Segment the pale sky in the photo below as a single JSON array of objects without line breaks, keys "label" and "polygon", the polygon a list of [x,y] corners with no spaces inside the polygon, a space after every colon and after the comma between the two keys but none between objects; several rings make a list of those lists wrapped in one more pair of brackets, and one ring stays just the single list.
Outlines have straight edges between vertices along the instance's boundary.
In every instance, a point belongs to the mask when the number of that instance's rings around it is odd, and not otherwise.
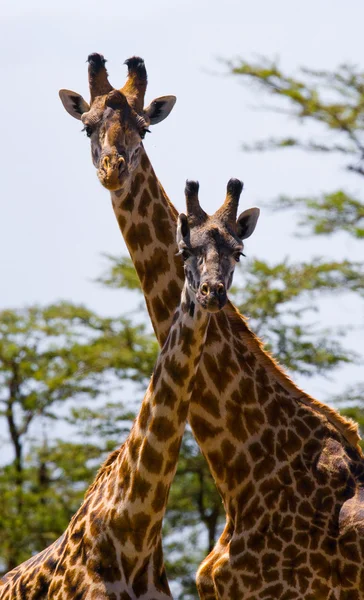
[{"label": "pale sky", "polygon": [[[35,303],[44,304],[62,299],[83,303],[105,315],[122,313],[133,300],[121,291],[107,291],[91,282],[106,265],[100,253],[118,254],[127,252],[113,214],[108,192],[100,186],[90,156],[89,142],[78,123],[65,112],[57,95],[60,88],[73,89],[88,98],[86,57],[94,51],[105,55],[112,85],[122,87],[125,77],[124,59],[137,54],[145,59],[149,80],[145,103],[160,95],[175,94],[178,102],[170,116],[146,137],[145,146],[158,176],[178,210],[184,210],[184,183],[187,178],[200,180],[200,203],[211,213],[222,203],[228,178],[242,178],[246,185],[241,201],[242,209],[268,201],[279,194],[306,195],[343,188],[359,195],[361,180],[341,169],[342,158],[310,156],[294,151],[246,155],[239,150],[240,143],[266,137],[298,133],[308,137],[321,133],[320,127],[302,127],[277,114],[254,110],[258,105],[270,103],[270,99],[232,77],[222,76],[225,67],[217,59],[241,56],[250,61],[258,54],[280,59],[282,67],[291,73],[301,65],[329,70],[346,61],[363,67],[363,41],[364,3],[360,0],[307,0],[303,3],[286,0],[245,2],[229,0],[128,2],[112,0],[105,2],[58,0],[4,0],[2,6],[0,45],[2,82],[0,99],[2,116],[0,238],[0,308],[14,308]],[[264,209],[255,234],[246,245],[248,255],[277,262],[287,256],[300,261],[319,254],[338,259],[359,259],[361,246],[344,235],[319,241],[294,239],[294,215],[274,216]],[[335,297],[325,301],[326,323],[363,322],[363,305]],[[342,368],[329,383],[321,379],[299,380],[306,390],[324,401],[327,390],[341,389],[360,377],[358,368]],[[362,333],[350,336],[348,347],[359,352]]]}]

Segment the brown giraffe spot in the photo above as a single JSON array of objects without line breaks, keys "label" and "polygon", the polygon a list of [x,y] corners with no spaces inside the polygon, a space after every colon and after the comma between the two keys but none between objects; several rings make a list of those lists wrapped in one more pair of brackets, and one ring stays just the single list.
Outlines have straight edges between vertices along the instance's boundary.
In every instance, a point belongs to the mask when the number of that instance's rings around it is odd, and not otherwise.
[{"label": "brown giraffe spot", "polygon": [[293,515],[281,515],[277,513],[274,513],[271,521],[271,525],[272,531],[278,535],[287,543],[291,542],[293,537]]},{"label": "brown giraffe spot", "polygon": [[286,488],[282,490],[280,498],[279,507],[281,511],[286,512],[296,512],[299,499],[292,488]]},{"label": "brown giraffe spot", "polygon": [[314,482],[309,475],[301,477],[300,478],[296,480],[296,486],[298,494],[302,497],[310,497],[313,493],[315,489],[315,484]]},{"label": "brown giraffe spot", "polygon": [[339,600],[360,600],[359,592],[356,590],[341,590]]},{"label": "brown giraffe spot", "polygon": [[255,531],[248,536],[247,541],[247,546],[250,550],[259,554],[260,553],[264,550],[265,546],[265,537],[261,532],[257,531]]},{"label": "brown giraffe spot", "polygon": [[236,486],[240,484],[245,478],[249,476],[250,472],[250,468],[249,464],[246,459],[246,456],[244,452],[240,452],[236,457],[229,470],[229,474],[228,487],[230,491]]},{"label": "brown giraffe spot", "polygon": [[261,442],[266,452],[273,454],[275,451],[275,437],[274,433],[271,429],[267,429],[262,433],[261,438]]},{"label": "brown giraffe spot", "polygon": [[148,543],[149,547],[150,547],[154,546],[156,542],[157,542],[161,532],[163,518],[162,518],[158,520],[157,520],[153,526],[152,526],[148,535]]},{"label": "brown giraffe spot", "polygon": [[288,426],[288,421],[286,415],[282,409],[280,402],[273,399],[269,404],[264,407],[267,422],[273,427],[284,426]]},{"label": "brown giraffe spot", "polygon": [[150,558],[148,557],[143,563],[136,573],[134,579],[132,587],[134,592],[137,597],[147,593],[148,589],[148,569]]},{"label": "brown giraffe spot", "polygon": [[177,338],[177,331],[175,329],[171,332],[170,341],[170,346],[173,350],[176,344]]},{"label": "brown giraffe spot", "polygon": [[171,310],[173,307],[177,307],[180,299],[181,294],[181,290],[179,285],[177,281],[171,280],[168,284],[167,288],[162,291],[162,298],[164,302]]},{"label": "brown giraffe spot", "polygon": [[131,478],[131,481],[129,495],[129,499],[133,504],[139,497],[143,503],[151,488],[151,483],[146,480],[139,472],[134,472]]},{"label": "brown giraffe spot", "polygon": [[239,412],[236,411],[236,404],[229,400],[226,403],[226,422],[225,426],[235,439],[244,442],[247,440],[248,436],[243,420],[243,415]]},{"label": "brown giraffe spot", "polygon": [[255,589],[259,586],[260,567],[256,557],[251,552],[245,552],[237,562],[240,566],[244,565],[244,570],[241,574],[242,581],[244,586],[250,590]]},{"label": "brown giraffe spot", "polygon": [[157,513],[163,510],[166,504],[168,494],[169,490],[169,486],[165,485],[161,482],[158,482],[155,491],[154,498],[152,502],[151,506],[154,512]]},{"label": "brown giraffe spot", "polygon": [[307,549],[310,545],[310,541],[309,534],[304,532],[298,532],[294,537],[294,543],[299,547]]},{"label": "brown giraffe spot", "polygon": [[187,400],[185,401],[180,403],[180,404],[177,410],[178,423],[181,424],[181,423],[186,421],[190,402]]},{"label": "brown giraffe spot", "polygon": [[180,330],[179,335],[179,339],[178,341],[181,346],[182,353],[188,356],[190,352],[190,349],[196,342],[193,329],[183,324]]},{"label": "brown giraffe spot", "polygon": [[314,599],[317,600],[327,600],[327,598],[330,592],[330,590],[326,583],[325,583],[320,579],[315,579],[312,584],[312,589],[314,593]]},{"label": "brown giraffe spot", "polygon": [[268,478],[263,481],[260,486],[259,490],[264,499],[264,503],[268,509],[273,509],[279,501],[279,497],[282,489],[282,484],[275,478]]},{"label": "brown giraffe spot", "polygon": [[118,562],[116,552],[112,538],[106,534],[98,545],[98,559],[94,561],[89,561],[88,571],[92,573],[97,573],[101,578],[104,581],[112,582],[117,581],[122,577],[118,566]]},{"label": "brown giraffe spot", "polygon": [[[133,436],[129,438],[128,443],[128,447],[130,455],[132,462],[137,462],[139,454],[139,451],[142,441],[140,438],[135,438],[137,437]],[[123,470],[123,478],[125,482],[126,475],[130,477],[130,473],[128,469],[127,461],[123,461],[121,467],[119,468]]]},{"label": "brown giraffe spot", "polygon": [[[320,442],[319,442],[313,438],[309,439],[304,443],[302,451],[305,458],[309,460],[314,461],[321,450],[322,447]],[[308,437],[305,435],[301,437]],[[299,422],[302,423],[301,419]]]},{"label": "brown giraffe spot", "polygon": [[292,427],[296,432],[302,439],[306,439],[310,438],[311,432],[307,426],[303,421],[302,419],[298,418],[292,418],[291,423],[292,423]]},{"label": "brown giraffe spot", "polygon": [[220,368],[221,363],[219,363],[216,357],[209,354],[205,352],[203,358],[204,365],[209,376],[220,393],[225,389],[227,385],[232,379],[232,375],[228,371],[228,367],[225,367],[223,372]]},{"label": "brown giraffe spot", "polygon": [[128,246],[132,251],[136,251],[140,248],[143,251],[145,247],[149,246],[153,241],[151,236],[149,227],[146,223],[142,223],[136,224],[132,223],[125,235],[125,240]]},{"label": "brown giraffe spot", "polygon": [[148,182],[149,188],[154,198],[158,198],[159,196],[159,192],[156,178],[155,178],[152,173],[148,178]]},{"label": "brown giraffe spot", "polygon": [[357,547],[358,543],[357,536],[357,532],[352,529],[340,536],[338,543],[339,550],[342,556],[347,559],[354,562],[360,563],[361,561],[358,551]]},{"label": "brown giraffe spot", "polygon": [[[214,465],[214,478],[218,480],[225,481],[225,468],[222,453],[217,450],[213,451],[207,452],[207,459],[210,464]],[[229,482],[229,489],[231,489]]]},{"label": "brown giraffe spot", "polygon": [[164,567],[162,546],[160,541],[155,549],[153,557],[153,562],[154,582],[158,590],[166,594],[170,595],[170,591],[166,574]]},{"label": "brown giraffe spot", "polygon": [[269,379],[265,369],[262,367],[260,367],[256,370],[255,375],[255,380],[258,385],[264,388],[268,388],[270,392],[273,392],[273,388],[271,388]]},{"label": "brown giraffe spot", "polygon": [[242,553],[246,549],[246,545],[244,537],[241,537],[237,539],[232,538],[229,548],[229,552],[232,557],[233,557]]},{"label": "brown giraffe spot", "polygon": [[[123,572],[125,577],[126,583],[129,583],[130,576],[134,568],[134,560],[129,558],[121,552],[120,554],[120,558]],[[129,594],[128,597],[129,599]]]},{"label": "brown giraffe spot", "polygon": [[215,315],[211,315],[208,328],[206,340],[205,347],[213,346],[215,342],[221,342],[221,334],[218,327],[217,322],[220,318],[221,312],[220,312]]},{"label": "brown giraffe spot", "polygon": [[119,214],[117,216],[117,220],[121,231],[123,234],[126,224],[126,219],[123,215]]},{"label": "brown giraffe spot", "polygon": [[[329,555],[330,556],[334,556],[337,552],[337,540],[334,538],[329,537],[325,536],[322,541],[321,544],[321,548],[324,553]],[[360,562],[360,559],[356,562]]]},{"label": "brown giraffe spot", "polygon": [[253,435],[259,432],[261,428],[265,421],[264,416],[261,410],[255,407],[243,406],[243,410],[246,426],[250,434]]},{"label": "brown giraffe spot", "polygon": [[205,442],[207,438],[213,438],[223,431],[223,427],[215,426],[213,425],[206,420],[197,415],[191,415],[190,422],[192,428],[196,437],[201,443]]},{"label": "brown giraffe spot", "polygon": [[141,449],[140,456],[140,460],[143,465],[148,471],[152,473],[157,474],[161,473],[163,465],[163,455],[152,447],[148,440],[144,440]]},{"label": "brown giraffe spot", "polygon": [[302,444],[300,439],[293,430],[285,429],[281,429],[278,433],[277,440],[278,438],[277,449],[277,455],[278,457],[278,452],[282,453],[282,458],[277,457],[280,460],[284,460],[290,457],[294,454],[300,450]]},{"label": "brown giraffe spot", "polygon": [[144,189],[141,196],[138,208],[138,212],[142,217],[146,217],[148,213],[148,209],[152,201],[152,198],[148,190],[149,189]]},{"label": "brown giraffe spot", "polygon": [[175,242],[175,235],[172,229],[171,225],[171,221],[168,217],[168,213],[162,205],[156,203],[153,208],[152,221],[154,231],[156,236],[159,241],[167,247],[172,246]]},{"label": "brown giraffe spot", "polygon": [[137,173],[132,183],[131,188],[131,196],[134,198],[138,196],[140,191],[141,187],[145,180],[145,175],[142,173]]},{"label": "brown giraffe spot", "polygon": [[164,442],[168,440],[176,434],[176,429],[172,422],[166,417],[161,416],[153,418],[150,427],[150,431],[157,437],[158,441]]},{"label": "brown giraffe spot", "polygon": [[270,600],[275,599],[281,599],[283,594],[283,585],[279,583],[274,584],[268,587],[262,592],[261,593],[261,598],[264,599]]},{"label": "brown giraffe spot", "polygon": [[152,299],[151,304],[154,315],[158,322],[160,323],[167,320],[170,316],[170,312],[168,307],[159,296],[156,296],[156,297]]},{"label": "brown giraffe spot", "polygon": [[224,463],[228,463],[234,456],[236,451],[234,446],[228,439],[224,439],[222,442],[221,447],[221,452],[223,456]]},{"label": "brown giraffe spot", "polygon": [[143,279],[142,281],[143,285],[144,295],[149,295],[153,288],[155,284],[157,284],[159,278],[161,274],[169,273],[170,269],[169,260],[168,255],[164,249],[157,247],[149,258],[144,261],[143,270]]},{"label": "brown giraffe spot", "polygon": [[91,535],[94,539],[98,537],[102,531],[104,524],[103,519],[101,519],[98,515],[97,517],[97,512],[93,511],[90,515],[90,531]]},{"label": "brown giraffe spot", "polygon": [[166,357],[164,367],[169,376],[172,380],[177,386],[182,387],[184,382],[189,376],[189,365],[187,364],[183,366],[176,360],[175,355],[171,357]]},{"label": "brown giraffe spot", "polygon": [[172,409],[173,409],[177,401],[177,395],[169,385],[162,379],[159,389],[155,395],[155,404],[162,403]]},{"label": "brown giraffe spot", "polygon": [[131,193],[133,192],[129,192],[125,198],[122,201],[120,205],[122,209],[128,212],[130,212],[133,210],[134,204],[134,198],[135,196]]},{"label": "brown giraffe spot", "polygon": [[130,537],[137,551],[141,552],[143,548],[144,539],[145,539],[147,532],[149,526],[151,521],[151,517],[143,512],[138,513],[134,514],[132,519]]},{"label": "brown giraffe spot", "polygon": [[151,410],[149,402],[143,402],[138,419],[138,424],[139,426],[143,431],[147,429],[148,424],[151,414]]},{"label": "brown giraffe spot", "polygon": [[240,406],[243,404],[246,405],[253,404],[257,401],[254,384],[253,380],[248,378],[241,378],[238,390],[236,390],[232,393],[231,398],[234,401]]},{"label": "brown giraffe spot", "polygon": [[242,344],[241,349],[244,354],[243,358],[245,369],[244,367],[244,371],[253,375],[256,365],[257,358],[251,353],[246,353],[246,349]]},{"label": "brown giraffe spot", "polygon": [[241,596],[241,591],[236,577],[233,577],[233,580],[230,586],[229,592],[229,596],[230,600],[240,600]]},{"label": "brown giraffe spot", "polygon": [[[276,581],[280,578],[279,575],[278,566],[280,561],[280,557],[276,554],[271,552],[265,552],[262,557],[262,568],[264,575],[265,581],[270,582]],[[274,586],[269,586],[271,587],[267,589],[270,589]]]},{"label": "brown giraffe spot", "polygon": [[42,598],[47,592],[49,587],[49,583],[45,576],[41,574],[39,574],[36,580],[35,585],[33,589],[33,597],[36,598]]}]

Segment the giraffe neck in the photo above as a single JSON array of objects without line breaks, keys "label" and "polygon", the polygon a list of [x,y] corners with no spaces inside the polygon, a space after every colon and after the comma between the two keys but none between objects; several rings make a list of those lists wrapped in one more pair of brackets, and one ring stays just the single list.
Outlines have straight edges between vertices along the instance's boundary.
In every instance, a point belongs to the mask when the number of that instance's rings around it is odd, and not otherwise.
[{"label": "giraffe neck", "polygon": [[[194,379],[205,340],[209,318],[209,314],[197,308],[190,298],[185,286],[182,292],[181,303],[175,314],[169,334],[156,363],[155,368],[140,410],[125,444],[113,463],[107,478],[108,483],[107,492],[103,497],[103,508],[107,513],[107,527],[111,527],[114,538],[119,540],[123,555],[131,559],[148,556],[160,534],[170,486],[176,470],[179,450],[185,426]],[[126,544],[124,537],[129,528]]]},{"label": "giraffe neck", "polygon": [[124,191],[111,192],[112,204],[120,229],[123,235],[141,283],[147,306],[158,341],[162,347],[167,338],[174,312],[179,302],[184,280],[182,261],[176,254],[177,249],[175,241],[176,223],[178,213],[169,200],[162,186],[157,178],[144,149],[139,166],[135,172],[129,189]]},{"label": "giraffe neck", "polygon": [[[189,411],[189,421],[196,439],[209,464],[227,510],[230,496],[227,470],[221,469],[221,464],[232,464],[233,459],[246,451],[246,440],[257,434],[257,428],[260,421],[265,418],[261,411],[270,399],[273,392],[282,393],[295,411],[298,406],[317,413],[323,421],[330,423],[343,435],[344,440],[358,449],[358,437],[356,429],[335,411],[315,400],[298,388],[264,350],[260,341],[250,330],[244,318],[229,303],[225,310],[211,317],[201,362],[197,374]],[[183,279],[182,266],[176,252],[175,236],[177,212],[167,197],[152,168],[148,158],[144,152],[129,191],[124,193],[112,193],[113,207],[139,277],[156,335],[161,344],[166,337]],[[287,418],[278,411],[284,426]]]},{"label": "giraffe neck", "polygon": [[67,531],[68,546],[53,578],[49,594],[56,600],[72,598],[65,589],[66,580],[77,567],[77,579],[96,593],[95,598],[109,598],[111,593],[123,593],[128,598],[141,597],[163,599],[171,597],[164,569],[161,536],[162,522],[166,507],[170,485],[175,474],[180,446],[185,426],[193,383],[206,335],[209,315],[195,306],[191,300],[187,288],[183,287],[180,305],[175,314],[169,334],[158,359],[138,416],[125,443],[108,458],[87,493],[83,504],[72,520]]}]

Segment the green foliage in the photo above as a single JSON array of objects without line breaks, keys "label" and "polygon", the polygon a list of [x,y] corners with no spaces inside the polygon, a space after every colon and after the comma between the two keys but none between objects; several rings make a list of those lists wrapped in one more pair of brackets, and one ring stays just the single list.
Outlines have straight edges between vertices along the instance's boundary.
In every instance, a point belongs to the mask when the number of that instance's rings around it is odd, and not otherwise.
[{"label": "green foliage", "polygon": [[322,71],[302,68],[299,77],[292,77],[285,74],[275,62],[263,58],[255,65],[242,60],[227,63],[230,72],[236,76],[255,82],[267,93],[284,100],[284,108],[280,107],[272,109],[284,113],[301,121],[312,120],[319,123],[335,134],[334,138],[340,141],[319,142],[315,140],[302,141],[289,136],[279,139],[270,139],[261,141],[243,148],[257,151],[296,146],[307,151],[337,152],[347,155],[352,155],[359,158],[359,162],[349,162],[347,169],[360,175],[364,174],[363,164],[364,148],[363,132],[364,128],[364,73],[353,66],[344,64],[338,67],[336,71]]},{"label": "green foliage", "polygon": [[328,235],[340,231],[344,231],[355,238],[360,239],[364,237],[364,204],[359,200],[347,194],[343,190],[332,193],[324,194],[317,198],[293,198],[282,196],[273,203],[273,208],[284,209],[303,207],[305,211],[298,222],[303,230],[302,232],[300,228],[300,235],[304,235],[304,226],[309,234],[324,235]]}]

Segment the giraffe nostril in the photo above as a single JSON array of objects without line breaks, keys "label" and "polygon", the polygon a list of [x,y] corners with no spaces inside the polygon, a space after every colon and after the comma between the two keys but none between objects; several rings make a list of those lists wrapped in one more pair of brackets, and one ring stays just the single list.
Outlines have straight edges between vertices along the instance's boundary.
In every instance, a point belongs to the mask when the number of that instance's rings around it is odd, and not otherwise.
[{"label": "giraffe nostril", "polygon": [[200,290],[201,294],[205,296],[209,294],[209,287],[207,283],[203,283],[200,288]]},{"label": "giraffe nostril", "polygon": [[108,156],[105,156],[102,161],[102,167],[106,170],[108,170],[110,166],[110,160]]},{"label": "giraffe nostril", "polygon": [[225,287],[221,282],[217,287],[217,291],[218,295],[220,295],[221,296],[225,294]]}]

